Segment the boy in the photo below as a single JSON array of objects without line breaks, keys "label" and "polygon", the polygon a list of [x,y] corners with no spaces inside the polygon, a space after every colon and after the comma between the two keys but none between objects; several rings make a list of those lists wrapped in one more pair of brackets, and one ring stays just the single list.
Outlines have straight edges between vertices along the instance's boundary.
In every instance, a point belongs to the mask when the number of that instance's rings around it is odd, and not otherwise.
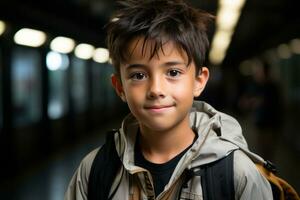
[{"label": "boy", "polygon": [[[235,199],[272,199],[272,192],[269,183],[257,170],[254,164],[238,147],[247,149],[247,145],[241,132],[240,126],[232,117],[217,111],[209,105],[203,102],[194,102],[194,97],[198,97],[204,89],[209,76],[209,69],[203,66],[208,43],[206,32],[207,26],[212,17],[208,13],[194,9],[181,0],[129,0],[123,1],[115,17],[108,25],[108,36],[107,41],[112,61],[116,71],[112,78],[112,83],[117,93],[123,101],[127,103],[131,113],[124,120],[120,129],[114,136],[117,151],[122,162],[121,168],[114,179],[110,194],[110,199],[203,199],[203,195],[200,178],[195,176],[183,183],[186,177],[185,171],[219,160],[232,152],[234,156],[234,183]],[[89,175],[92,163],[98,150],[98,148],[86,156],[73,177],[66,193],[65,200],[74,199],[80,200],[87,199]]]}]

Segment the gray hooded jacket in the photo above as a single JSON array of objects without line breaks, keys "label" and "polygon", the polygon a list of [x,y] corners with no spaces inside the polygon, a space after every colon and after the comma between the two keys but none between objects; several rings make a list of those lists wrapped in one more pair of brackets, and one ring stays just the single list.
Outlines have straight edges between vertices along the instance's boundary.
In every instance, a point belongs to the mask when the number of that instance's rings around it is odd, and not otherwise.
[{"label": "gray hooded jacket", "polygon": [[[159,196],[155,197],[151,175],[147,170],[137,166],[134,163],[134,147],[136,135],[138,131],[138,123],[132,115],[128,115],[124,120],[120,129],[115,135],[115,140],[117,151],[123,163],[123,166],[116,177],[113,184],[111,191],[116,190],[113,200],[118,200],[141,199],[145,200],[152,199],[166,200],[183,199],[189,199],[202,200],[201,177],[197,176],[193,177],[188,183],[188,187],[183,188],[181,194],[180,198],[178,198],[179,189],[183,183],[184,169],[189,169],[209,163],[220,159],[234,151],[234,179],[235,199],[248,200],[269,200],[273,199],[272,192],[269,182],[262,176],[256,168],[254,162],[265,162],[262,158],[249,151],[240,126],[235,119],[223,113],[217,111],[205,102],[195,102],[190,114],[190,123],[194,130],[197,130],[198,137],[192,146],[184,155],[180,160],[163,192]],[[82,161],[71,181],[65,195],[65,200],[87,200],[87,188],[90,169],[94,158],[99,148],[88,154]]]}]

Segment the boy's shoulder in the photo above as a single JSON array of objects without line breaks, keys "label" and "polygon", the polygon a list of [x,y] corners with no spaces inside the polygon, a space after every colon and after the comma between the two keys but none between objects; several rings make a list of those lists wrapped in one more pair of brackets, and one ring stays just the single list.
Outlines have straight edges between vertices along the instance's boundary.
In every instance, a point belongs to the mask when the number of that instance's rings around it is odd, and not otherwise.
[{"label": "boy's shoulder", "polygon": [[96,156],[97,153],[101,147],[98,147],[94,149],[87,154],[85,156],[82,160],[82,162],[88,165],[92,164],[93,161]]},{"label": "boy's shoulder", "polygon": [[[256,194],[252,192],[254,191],[261,191],[266,197],[266,199],[272,199],[272,191],[271,186],[268,180],[262,175],[261,174],[253,161],[241,150],[235,150],[234,153],[233,165],[234,169],[234,186],[236,193],[237,196],[253,197],[261,195],[262,194]],[[253,190],[250,188],[259,188],[259,190]]]},{"label": "boy's shoulder", "polygon": [[91,151],[86,155],[85,156],[81,161],[81,162],[78,168],[78,172],[76,173],[79,173],[81,177],[87,180],[88,180],[89,175],[90,173],[91,167],[96,156],[98,152],[101,147],[98,147]]},{"label": "boy's shoulder", "polygon": [[69,184],[68,188],[65,194],[64,200],[82,199],[86,199],[90,170],[91,172],[91,167],[95,158],[100,147],[93,150],[86,155],[81,161]]},{"label": "boy's shoulder", "polygon": [[234,168],[237,180],[242,180],[243,177],[247,177],[252,178],[249,180],[257,178],[255,177],[259,175],[260,175],[258,170],[257,169],[255,164],[244,152],[240,150],[236,150],[234,153]]}]

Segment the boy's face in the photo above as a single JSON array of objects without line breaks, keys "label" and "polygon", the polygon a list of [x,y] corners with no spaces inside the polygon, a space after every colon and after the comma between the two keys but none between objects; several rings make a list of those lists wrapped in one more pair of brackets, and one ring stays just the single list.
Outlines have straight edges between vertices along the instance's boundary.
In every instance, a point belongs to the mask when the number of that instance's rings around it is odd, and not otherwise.
[{"label": "boy's face", "polygon": [[143,53],[143,38],[134,40],[129,47],[130,56],[128,60],[120,66],[120,77],[112,76],[112,82],[118,94],[128,105],[132,113],[140,123],[141,128],[146,128],[155,131],[167,131],[183,123],[189,124],[189,119],[188,114],[193,102],[193,98],[200,95],[204,88],[209,75],[208,69],[203,67],[201,74],[196,75],[196,68],[193,62],[187,67],[188,59],[184,51],[180,51],[176,45],[172,42],[166,42],[154,57],[150,59],[151,48],[153,44],[151,41],[147,41]]}]

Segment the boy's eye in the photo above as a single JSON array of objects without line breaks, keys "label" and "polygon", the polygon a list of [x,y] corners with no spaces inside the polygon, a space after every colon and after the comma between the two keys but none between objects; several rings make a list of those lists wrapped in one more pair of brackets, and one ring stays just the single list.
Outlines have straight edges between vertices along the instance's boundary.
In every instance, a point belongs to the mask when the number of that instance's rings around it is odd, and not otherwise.
[{"label": "boy's eye", "polygon": [[178,70],[173,69],[168,71],[168,76],[172,77],[176,77],[180,75],[182,73]]},{"label": "boy's eye", "polygon": [[137,72],[130,75],[130,77],[131,79],[136,80],[141,80],[147,77],[146,76],[144,73],[140,72]]}]

